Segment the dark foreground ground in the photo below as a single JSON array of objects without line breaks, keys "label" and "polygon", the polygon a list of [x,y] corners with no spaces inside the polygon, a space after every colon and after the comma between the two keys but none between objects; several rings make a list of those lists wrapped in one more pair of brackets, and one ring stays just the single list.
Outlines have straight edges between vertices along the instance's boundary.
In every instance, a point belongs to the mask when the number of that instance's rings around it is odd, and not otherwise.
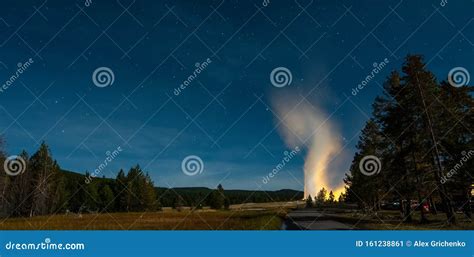
[{"label": "dark foreground ground", "polygon": [[354,229],[365,230],[454,230],[474,230],[474,223],[468,219],[461,213],[456,213],[457,224],[453,225],[446,224],[446,216],[443,212],[435,215],[431,214],[427,215],[428,221],[424,223],[420,223],[420,214],[417,212],[412,213],[412,222],[404,222],[401,217],[399,211],[380,211],[376,213],[364,213],[358,210],[347,210],[335,208],[330,208],[318,209],[314,208],[310,209],[301,208],[289,212],[284,224],[284,229],[295,230],[350,230]]},{"label": "dark foreground ground", "polygon": [[413,221],[409,223],[403,222],[398,211],[382,211],[377,213],[369,214],[357,210],[341,208],[336,206],[318,209],[314,208],[310,209],[303,208],[304,203],[300,202],[254,203],[231,206],[230,210],[217,211],[206,209],[193,211],[188,208],[184,208],[180,211],[167,208],[158,212],[124,213],[101,213],[75,214],[75,213],[27,218],[8,218],[0,219],[0,230],[278,230],[282,229],[291,230],[427,230],[443,230],[447,229],[470,230],[474,229],[474,224],[461,214],[457,214],[458,223],[454,225],[447,225],[445,221],[446,217],[443,213],[428,216],[429,222],[422,224],[418,223],[420,213],[413,213]]}]

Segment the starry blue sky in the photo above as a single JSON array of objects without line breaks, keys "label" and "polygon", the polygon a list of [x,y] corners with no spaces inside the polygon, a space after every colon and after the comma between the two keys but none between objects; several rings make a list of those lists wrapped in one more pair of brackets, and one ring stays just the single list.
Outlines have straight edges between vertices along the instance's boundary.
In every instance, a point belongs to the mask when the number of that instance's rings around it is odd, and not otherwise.
[{"label": "starry blue sky", "polygon": [[[91,171],[104,161],[107,152],[121,146],[123,150],[101,175],[113,178],[120,168],[127,168],[138,163],[148,171],[158,186],[214,186],[220,182],[227,188],[252,189],[273,189],[289,188],[302,190],[304,153],[300,153],[269,184],[262,184],[261,179],[280,162],[287,148],[278,131],[271,103],[274,92],[303,96],[312,104],[325,111],[332,123],[337,125],[346,154],[336,161],[338,171],[348,170],[360,130],[370,114],[373,99],[382,93],[381,85],[391,70],[400,68],[404,57],[410,53],[424,55],[429,67],[440,79],[444,79],[451,68],[458,66],[474,71],[474,43],[473,1],[450,1],[445,4],[437,1],[334,1],[330,0],[306,1],[135,1],[62,1],[35,1],[2,1],[0,12],[0,79],[1,85],[15,73],[18,63],[25,63],[30,57],[34,62],[8,89],[0,93],[0,132],[7,142],[6,148],[9,154],[18,154],[23,148],[32,153],[44,139],[62,168],[80,172]],[[188,155],[198,155],[204,162],[204,173],[187,177],[181,170],[181,161]],[[286,67],[292,72],[293,82],[284,88],[273,87],[268,76],[275,67]],[[363,91],[355,96],[350,93],[372,70],[374,62],[382,62],[386,57],[390,62]],[[109,67],[116,77],[112,85],[102,88],[95,86],[91,74],[99,67]],[[196,63],[202,63],[209,58],[212,62],[178,97],[172,92],[193,73]]]}]

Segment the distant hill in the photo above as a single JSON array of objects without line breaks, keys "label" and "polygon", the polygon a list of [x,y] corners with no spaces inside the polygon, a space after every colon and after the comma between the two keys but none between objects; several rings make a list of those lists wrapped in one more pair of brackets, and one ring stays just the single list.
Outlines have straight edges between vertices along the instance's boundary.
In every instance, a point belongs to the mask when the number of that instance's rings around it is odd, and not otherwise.
[{"label": "distant hill", "polygon": [[[158,196],[158,200],[162,207],[191,206],[207,206],[207,199],[214,189],[212,189],[205,187],[179,187],[173,188],[155,187]],[[302,191],[287,189],[281,189],[283,190],[271,191],[233,190],[226,190],[224,191],[231,204],[252,203],[272,202],[301,200],[304,195]],[[79,185],[85,183],[86,175],[66,170],[62,170],[66,179],[66,185],[69,187],[75,188]],[[102,177],[102,178],[94,178],[94,183],[103,184],[107,184],[111,186],[115,183],[115,179]],[[223,186],[225,190],[225,184]]]}]

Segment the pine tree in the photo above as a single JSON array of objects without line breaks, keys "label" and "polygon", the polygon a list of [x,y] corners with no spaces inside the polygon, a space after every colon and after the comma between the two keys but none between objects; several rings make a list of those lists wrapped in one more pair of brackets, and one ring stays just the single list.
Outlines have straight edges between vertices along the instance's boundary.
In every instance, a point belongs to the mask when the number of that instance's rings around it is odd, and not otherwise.
[{"label": "pine tree", "polygon": [[[406,58],[401,74],[395,71],[391,73],[384,85],[384,95],[376,98],[373,107],[373,117],[364,128],[349,173],[345,179],[347,190],[346,201],[357,202],[370,210],[379,209],[381,195],[387,200],[399,199],[404,221],[410,222],[412,212],[411,201],[416,198],[421,205],[428,202],[435,208],[434,202],[438,199],[442,202],[448,223],[456,223],[452,205],[453,195],[462,195],[462,202],[468,202],[472,180],[473,161],[466,162],[455,177],[446,181],[444,176],[462,157],[473,145],[472,133],[469,128],[473,127],[473,89],[465,86],[456,88],[445,82],[438,84],[434,75],[426,67],[421,56],[411,55]],[[369,154],[377,156],[382,160],[383,168],[381,174],[370,177],[362,176],[357,172],[360,159]],[[422,208],[420,208],[421,223],[427,220]],[[464,211],[470,214],[470,209]]]},{"label": "pine tree", "polygon": [[328,203],[333,204],[335,201],[335,197],[333,191],[331,190],[328,197]]},{"label": "pine tree", "polygon": [[117,191],[119,193],[118,202],[118,209],[122,211],[147,211],[156,210],[159,206],[156,193],[153,182],[148,174],[144,174],[139,165],[131,168],[126,176],[124,174],[122,170],[118,173],[116,181]]},{"label": "pine tree", "polygon": [[221,184],[219,184],[216,190],[213,191],[210,196],[209,204],[212,209],[222,209],[223,205],[224,205],[225,197],[224,190]]},{"label": "pine tree", "polygon": [[[84,195],[85,197],[83,206],[86,210],[90,212],[94,212],[98,210],[100,207],[100,197],[98,187],[98,181],[96,180],[92,180],[92,181],[84,186]],[[86,172],[86,176],[90,176],[88,172]]]},{"label": "pine tree", "polygon": [[180,195],[178,195],[174,200],[172,204],[172,208],[178,210],[176,211],[181,211],[183,206],[185,205],[183,197]]},{"label": "pine tree", "polygon": [[227,197],[225,197],[224,202],[224,208],[225,210],[229,210],[230,208],[231,202],[230,204],[230,199]]},{"label": "pine tree", "polygon": [[339,204],[343,204],[346,200],[346,195],[345,193],[341,193],[338,198],[338,202]]},{"label": "pine tree", "polygon": [[24,172],[15,176],[9,176],[9,183],[8,194],[5,196],[10,206],[10,211],[9,215],[16,216],[28,216],[32,205],[31,196],[33,188],[32,181],[31,173],[29,169],[29,157],[24,150],[19,157],[25,162]]},{"label": "pine tree", "polygon": [[[8,200],[7,202],[7,197],[10,180],[9,176],[5,173],[3,165],[0,165],[0,217],[7,216],[10,214],[10,210]],[[3,140],[0,136],[0,163],[4,163],[6,157],[3,150]]]},{"label": "pine tree", "polygon": [[157,209],[160,206],[157,202],[157,197],[153,182],[148,173],[143,177],[141,178],[143,185],[143,187],[140,193],[140,196],[143,200],[144,206],[143,204],[143,209],[148,211],[152,211]]},{"label": "pine tree", "polygon": [[[372,119],[368,121],[362,131],[359,141],[356,147],[358,151],[355,155],[350,168],[350,174],[347,174],[344,181],[348,185],[347,198],[354,202],[358,203],[359,207],[367,211],[372,211],[378,209],[378,200],[381,193],[379,190],[385,186],[382,176],[386,175],[383,170],[378,174],[374,173],[372,176],[368,176],[360,171],[360,165],[363,158],[371,155],[377,158],[384,160],[384,151],[381,149],[385,142],[384,138],[381,133],[379,127],[375,121]],[[385,166],[385,161],[382,167],[376,167],[380,169]]]},{"label": "pine tree", "polygon": [[59,179],[58,180],[58,184],[56,185],[54,195],[53,194],[52,213],[54,213],[63,212],[68,209],[69,205],[68,206],[68,201],[70,197],[70,193],[68,191],[66,187],[65,177],[61,175]]},{"label": "pine tree", "polygon": [[313,206],[313,200],[311,196],[312,195],[308,195],[307,199],[306,200],[306,206],[304,207],[308,208],[312,208]]},{"label": "pine tree", "polygon": [[121,169],[118,173],[118,174],[115,181],[115,190],[117,195],[118,195],[116,199],[116,210],[121,211],[128,211],[128,193],[126,187],[128,183],[127,178],[124,171]]},{"label": "pine tree", "polygon": [[433,114],[433,118],[439,126],[435,127],[438,129],[437,134],[441,143],[441,154],[446,176],[456,167],[456,173],[448,178],[447,176],[441,178],[445,183],[448,191],[457,194],[456,202],[460,202],[463,210],[467,217],[471,220],[471,204],[468,203],[471,198],[471,185],[473,184],[474,170],[474,158],[465,158],[468,156],[472,156],[474,147],[474,138],[472,132],[474,125],[474,99],[472,96],[474,92],[474,87],[470,86],[454,87],[444,81],[441,86],[439,101],[435,102],[439,105],[439,111]]},{"label": "pine tree", "polygon": [[33,187],[32,204],[30,211],[30,216],[39,215],[44,215],[50,213],[53,208],[53,197],[59,177],[59,167],[56,162],[52,159],[49,147],[43,142],[36,153],[32,156],[30,161]]},{"label": "pine tree", "polygon": [[327,190],[324,188],[322,188],[318,193],[316,197],[316,204],[320,206],[324,204],[327,198]]},{"label": "pine tree", "polygon": [[127,188],[125,191],[126,196],[128,204],[128,206],[127,211],[131,211],[135,212],[141,210],[143,205],[143,199],[139,198],[140,192],[143,185],[143,184],[141,180],[142,172],[138,164],[136,166],[131,168],[128,173],[127,176]]},{"label": "pine tree", "polygon": [[100,198],[101,204],[100,208],[104,211],[106,211],[108,212],[113,210],[114,206],[112,202],[113,202],[114,198],[114,194],[112,190],[109,185],[108,186],[107,184],[103,186],[100,191]]}]

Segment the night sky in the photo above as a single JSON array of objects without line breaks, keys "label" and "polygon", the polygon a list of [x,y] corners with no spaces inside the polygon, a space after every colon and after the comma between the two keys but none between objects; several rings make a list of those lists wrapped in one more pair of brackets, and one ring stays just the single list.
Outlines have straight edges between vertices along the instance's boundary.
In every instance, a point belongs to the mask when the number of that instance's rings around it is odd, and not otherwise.
[{"label": "night sky", "polygon": [[[42,141],[46,141],[63,169],[80,172],[93,171],[105,160],[107,150],[123,149],[100,176],[114,177],[120,168],[128,169],[137,163],[150,174],[156,185],[166,187],[199,186],[215,187],[219,183],[230,189],[303,189],[304,149],[293,159],[266,185],[261,179],[279,164],[289,149],[279,132],[279,124],[271,102],[276,94],[296,96],[324,111],[344,145],[344,150],[331,164],[335,182],[340,182],[343,173],[348,170],[361,129],[371,113],[371,104],[376,96],[382,94],[382,83],[391,70],[400,68],[405,56],[410,53],[424,55],[429,67],[441,81],[452,68],[460,66],[474,72],[474,24],[473,19],[474,1],[378,1],[374,0],[342,1],[325,0],[315,1],[100,1],[2,1],[0,12],[0,84],[5,84],[30,57],[32,62],[7,89],[0,92],[0,133],[5,137],[7,154],[17,154],[24,149],[33,154]],[[204,164],[203,173],[188,177],[181,169],[183,159],[191,155],[199,156]],[[270,74],[276,67],[285,67],[291,72],[292,82],[282,88],[271,85]],[[113,84],[103,87],[96,86],[92,78],[94,71],[101,67],[108,67],[114,74]],[[363,90],[354,96],[351,91],[374,69],[373,63],[379,63],[387,59],[388,63]],[[205,62],[206,66],[178,95],[174,91]]]}]

